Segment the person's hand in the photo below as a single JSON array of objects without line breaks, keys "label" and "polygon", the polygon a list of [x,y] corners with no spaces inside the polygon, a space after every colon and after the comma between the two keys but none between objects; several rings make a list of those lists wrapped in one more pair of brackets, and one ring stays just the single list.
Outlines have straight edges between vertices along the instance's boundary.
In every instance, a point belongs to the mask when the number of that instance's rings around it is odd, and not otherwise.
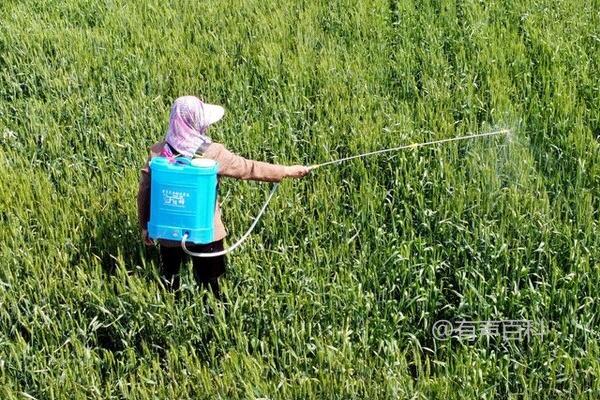
[{"label": "person's hand", "polygon": [[148,237],[148,233],[147,229],[143,229],[141,233],[142,239],[144,243],[146,246],[150,246],[154,245],[154,241]]},{"label": "person's hand", "polygon": [[310,168],[306,166],[300,165],[295,165],[291,166],[286,166],[286,176],[292,178],[301,178],[305,176],[310,173]]}]

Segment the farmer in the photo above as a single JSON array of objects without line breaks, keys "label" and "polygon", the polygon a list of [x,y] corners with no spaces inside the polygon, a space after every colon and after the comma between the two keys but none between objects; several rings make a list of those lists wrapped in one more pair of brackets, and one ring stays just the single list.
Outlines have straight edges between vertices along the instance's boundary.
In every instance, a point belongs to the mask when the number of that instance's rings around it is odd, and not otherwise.
[{"label": "farmer", "polygon": [[[213,142],[206,134],[207,128],[222,118],[224,114],[224,107],[208,104],[193,96],[183,96],[175,100],[171,110],[169,126],[164,140],[151,146],[148,160],[142,169],[137,199],[138,207],[138,218],[143,240],[146,245],[152,245],[153,241],[148,236],[147,226],[150,214],[150,178],[149,163],[150,159],[157,156],[170,157],[182,156],[187,157],[199,156],[214,160],[219,166],[218,175],[248,180],[278,182],[285,178],[301,178],[309,173],[309,168],[301,165],[285,166],[246,159],[229,151],[221,144]],[[160,275],[169,291],[178,291],[180,284],[179,269],[186,256],[179,241],[159,239],[160,264],[159,265]],[[225,272],[226,262],[225,255],[215,257],[205,258],[192,257],[194,278],[197,285],[211,291],[218,299],[220,296],[218,278]],[[223,251],[223,240],[227,233],[221,219],[220,206],[217,202],[214,218],[215,241],[207,244],[196,244],[187,246],[190,251],[203,253]]]}]

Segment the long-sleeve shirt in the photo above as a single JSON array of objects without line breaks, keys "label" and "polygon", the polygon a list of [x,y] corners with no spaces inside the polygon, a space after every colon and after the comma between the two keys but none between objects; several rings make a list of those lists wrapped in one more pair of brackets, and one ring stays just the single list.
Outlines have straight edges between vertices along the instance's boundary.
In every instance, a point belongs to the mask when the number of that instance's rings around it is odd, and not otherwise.
[{"label": "long-sleeve shirt", "polygon": [[[280,182],[285,176],[285,166],[246,159],[227,150],[222,144],[216,143],[212,143],[204,149],[202,156],[216,161],[219,167],[218,173],[219,177],[224,176],[247,180],[252,180],[274,182]],[[159,156],[166,142],[162,141],[151,146],[149,155],[145,165],[141,170],[137,199],[138,209],[138,221],[141,229],[146,229],[150,215],[150,197],[151,185],[149,165],[150,160],[154,157]],[[221,208],[218,200],[214,218],[215,241],[222,239],[228,234],[221,219]],[[160,239],[159,243],[164,246],[174,247],[180,245],[179,241]]]}]

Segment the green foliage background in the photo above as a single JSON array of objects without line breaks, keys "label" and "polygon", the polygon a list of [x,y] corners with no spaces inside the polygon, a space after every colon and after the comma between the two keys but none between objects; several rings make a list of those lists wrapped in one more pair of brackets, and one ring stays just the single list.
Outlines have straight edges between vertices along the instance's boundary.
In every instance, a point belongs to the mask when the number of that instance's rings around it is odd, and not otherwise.
[{"label": "green foliage background", "polygon": [[[594,398],[600,397],[599,301],[600,111],[600,5],[597,0],[425,1],[180,1],[3,0],[0,6],[0,399],[315,398]],[[255,236],[229,259],[224,306],[212,304],[216,316],[207,315],[188,275],[183,298],[177,302],[157,284],[156,250],[146,251],[140,243],[135,207],[138,176],[150,144],[164,137],[171,100],[188,93],[227,107],[226,117],[209,134],[245,157],[284,163],[315,163],[364,151],[506,127],[514,132],[509,139],[488,139],[404,152],[319,170],[304,180],[285,182]],[[547,327],[547,335],[522,342],[434,340],[431,325],[438,320],[530,320]],[[222,187],[225,218],[233,239],[244,230],[266,194],[266,185],[227,181]]]}]

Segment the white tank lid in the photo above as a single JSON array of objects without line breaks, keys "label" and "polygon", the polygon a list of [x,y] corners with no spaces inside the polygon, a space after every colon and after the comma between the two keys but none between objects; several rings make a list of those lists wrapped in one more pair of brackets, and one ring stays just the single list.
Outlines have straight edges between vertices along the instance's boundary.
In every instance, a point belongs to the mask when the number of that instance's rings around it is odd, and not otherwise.
[{"label": "white tank lid", "polygon": [[216,165],[216,161],[211,159],[205,158],[195,158],[191,161],[191,165],[196,167],[200,167],[207,168],[213,167]]}]

